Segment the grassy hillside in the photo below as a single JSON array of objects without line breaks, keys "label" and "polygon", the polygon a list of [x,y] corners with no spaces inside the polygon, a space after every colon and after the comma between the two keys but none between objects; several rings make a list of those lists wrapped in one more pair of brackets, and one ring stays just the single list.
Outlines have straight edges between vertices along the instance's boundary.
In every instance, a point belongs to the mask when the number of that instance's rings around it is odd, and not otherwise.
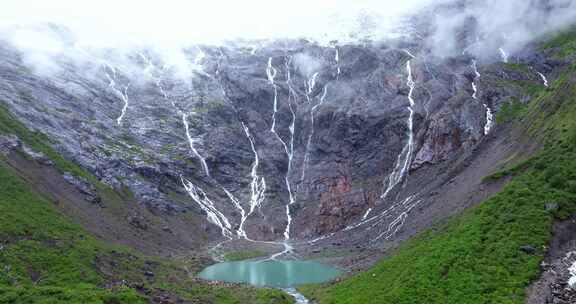
[{"label": "grassy hillside", "polygon": [[[132,303],[147,303],[154,298],[176,297],[196,303],[292,303],[290,297],[276,290],[212,286],[199,282],[192,277],[199,266],[192,261],[169,260],[144,256],[128,248],[106,244],[94,238],[59,212],[53,202],[33,190],[7,163],[5,158],[0,155],[0,303],[28,304],[33,303],[98,303],[109,304]],[[42,135],[31,132],[25,128],[0,107],[0,134],[15,134],[35,150],[44,152],[54,162],[56,169],[73,173],[94,183],[103,194],[120,199],[112,190],[97,182],[95,178],[75,165],[63,159],[51,149]]]},{"label": "grassy hillside", "polygon": [[97,256],[110,253],[75,226],[69,223],[51,207],[51,203],[27,189],[25,183],[12,173],[4,164],[0,164],[0,239],[2,250],[0,250],[0,265],[3,269],[0,273],[0,303],[33,303],[41,301],[67,301],[71,303],[108,303],[114,301],[122,303],[143,303],[142,299],[132,290],[125,288],[110,290],[97,289],[96,286],[104,283],[104,279],[93,264]]},{"label": "grassy hillside", "polygon": [[[539,276],[539,263],[543,258],[551,233],[552,224],[555,218],[565,218],[576,211],[576,68],[572,67],[565,71],[549,90],[541,90],[534,101],[523,110],[509,109],[504,120],[511,120],[526,131],[526,135],[543,141],[544,147],[540,153],[529,160],[497,174],[493,178],[513,176],[512,181],[499,193],[483,203],[409,241],[368,271],[334,284],[306,286],[301,289],[305,294],[323,304],[346,303],[412,304],[417,303],[500,303],[519,304],[524,302],[526,286]],[[555,210],[546,210],[546,203],[556,203],[560,207]],[[555,51],[574,45],[561,38],[562,44]]]}]

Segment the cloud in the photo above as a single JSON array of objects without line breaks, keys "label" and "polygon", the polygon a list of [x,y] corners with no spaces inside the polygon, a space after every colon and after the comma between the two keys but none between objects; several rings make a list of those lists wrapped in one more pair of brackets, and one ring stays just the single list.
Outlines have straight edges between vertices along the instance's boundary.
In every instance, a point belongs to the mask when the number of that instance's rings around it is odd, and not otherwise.
[{"label": "cloud", "polygon": [[[77,64],[87,64],[95,60],[85,53],[115,61],[119,65],[130,65],[134,50],[147,49],[160,56],[164,62],[175,67],[181,76],[188,78],[196,67],[192,62],[200,49],[191,46],[204,44],[219,45],[228,40],[239,40],[307,38],[326,44],[330,41],[352,42],[364,39],[381,40],[399,35],[405,17],[427,11],[429,18],[423,18],[431,28],[424,44],[438,56],[450,56],[458,54],[467,46],[469,53],[479,57],[491,57],[500,47],[511,53],[535,38],[564,26],[576,18],[576,0],[409,0],[395,1],[373,0],[247,0],[241,1],[219,0],[202,1],[156,0],[105,0],[93,1],[59,0],[42,1],[34,0],[5,0],[0,11],[0,38],[8,41],[22,51],[25,62],[41,73],[55,73],[59,67],[56,61],[66,58]],[[468,38],[463,40],[461,34],[464,29],[468,30]],[[441,9],[430,9],[448,3],[454,4]],[[114,50],[114,56],[110,56],[110,50]]]},{"label": "cloud", "polygon": [[[454,1],[459,4],[437,10],[434,15],[433,25],[434,31],[427,41],[428,45],[436,55],[445,57],[460,54],[463,48],[467,48],[468,53],[480,58],[492,57],[501,48],[511,53],[521,50],[529,43],[575,22],[576,18],[576,1],[566,0],[496,0],[468,1]],[[467,39],[463,40],[459,33],[467,31]]]},{"label": "cloud", "polygon": [[439,0],[407,0],[394,2],[378,0],[335,1],[323,0],[247,0],[239,1],[221,0],[199,1],[159,0],[105,0],[93,1],[59,0],[42,1],[34,0],[5,0],[0,11],[0,39],[7,40],[20,50],[25,63],[38,73],[45,75],[58,72],[63,58],[77,65],[88,65],[92,62],[105,60],[125,70],[134,70],[134,52],[145,49],[160,57],[164,63],[170,65],[182,78],[189,78],[198,67],[193,64],[194,58],[200,50],[193,45],[220,45],[230,40],[290,39],[306,38],[327,44],[330,40],[354,41],[360,38],[381,39],[392,34],[394,28],[402,17],[425,5]]},{"label": "cloud", "polygon": [[313,56],[306,53],[299,53],[293,56],[293,63],[301,74],[306,77],[311,77],[314,73],[319,71],[322,67],[324,63],[319,59]]},{"label": "cloud", "polygon": [[214,44],[224,40],[241,38],[246,39],[293,38],[305,37],[320,39],[335,39],[351,33],[357,34],[363,31],[375,36],[388,32],[398,18],[426,4],[436,2],[432,0],[409,0],[397,1],[367,0],[348,1],[310,0],[248,0],[240,1],[218,0],[204,1],[152,0],[111,0],[89,1],[63,0],[40,1],[34,0],[7,0],[0,13],[0,29],[18,25],[35,25],[42,22],[47,22],[65,26],[75,33],[82,44],[111,47],[120,47],[128,45],[150,44],[177,45],[196,43]]}]

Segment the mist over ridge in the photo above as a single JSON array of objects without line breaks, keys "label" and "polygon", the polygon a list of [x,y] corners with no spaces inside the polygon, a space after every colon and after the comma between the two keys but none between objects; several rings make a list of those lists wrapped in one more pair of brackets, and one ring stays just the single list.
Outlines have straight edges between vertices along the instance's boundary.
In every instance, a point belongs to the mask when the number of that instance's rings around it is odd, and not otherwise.
[{"label": "mist over ridge", "polygon": [[290,2],[254,0],[238,2],[217,0],[194,3],[172,0],[163,1],[123,1],[119,3],[107,0],[88,5],[70,0],[58,0],[47,3],[29,0],[9,2],[0,13],[0,39],[14,46],[21,52],[23,61],[39,74],[48,75],[62,71],[62,62],[66,61],[90,71],[95,63],[111,62],[127,73],[141,74],[142,65],[134,65],[134,54],[145,51],[160,59],[162,65],[173,69],[175,75],[187,78],[202,70],[202,62],[206,55],[201,46],[241,45],[256,50],[265,46],[271,41],[286,39],[304,39],[326,46],[333,44],[356,44],[364,42],[408,41],[435,57],[449,57],[465,54],[488,61],[499,60],[502,52],[509,56],[535,39],[564,27],[576,18],[576,2],[569,0],[511,0],[507,1],[487,0],[411,0],[399,2],[368,0],[354,1],[307,1],[299,0]]}]

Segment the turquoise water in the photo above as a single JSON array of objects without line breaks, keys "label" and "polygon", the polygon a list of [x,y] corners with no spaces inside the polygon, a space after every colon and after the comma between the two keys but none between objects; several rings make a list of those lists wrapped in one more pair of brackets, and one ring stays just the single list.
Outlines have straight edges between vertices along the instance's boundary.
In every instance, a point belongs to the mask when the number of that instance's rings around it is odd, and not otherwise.
[{"label": "turquoise water", "polygon": [[237,283],[246,283],[257,286],[282,287],[290,287],[302,284],[319,283],[331,280],[341,274],[341,271],[330,266],[314,262],[298,261],[241,261],[239,262],[228,262],[216,264],[208,267],[199,274],[200,278],[207,280],[212,280]]}]

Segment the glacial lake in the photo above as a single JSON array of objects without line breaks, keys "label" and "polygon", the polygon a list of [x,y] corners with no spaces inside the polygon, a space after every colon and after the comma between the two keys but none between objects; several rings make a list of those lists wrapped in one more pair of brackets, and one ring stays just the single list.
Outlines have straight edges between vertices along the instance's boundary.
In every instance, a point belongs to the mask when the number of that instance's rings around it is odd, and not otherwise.
[{"label": "glacial lake", "polygon": [[325,282],[335,278],[341,274],[341,271],[333,267],[315,262],[303,261],[273,261],[252,261],[226,262],[213,265],[206,268],[199,275],[200,278],[207,280],[237,283],[247,283],[256,286],[264,286],[282,288],[292,287],[296,285]]}]

